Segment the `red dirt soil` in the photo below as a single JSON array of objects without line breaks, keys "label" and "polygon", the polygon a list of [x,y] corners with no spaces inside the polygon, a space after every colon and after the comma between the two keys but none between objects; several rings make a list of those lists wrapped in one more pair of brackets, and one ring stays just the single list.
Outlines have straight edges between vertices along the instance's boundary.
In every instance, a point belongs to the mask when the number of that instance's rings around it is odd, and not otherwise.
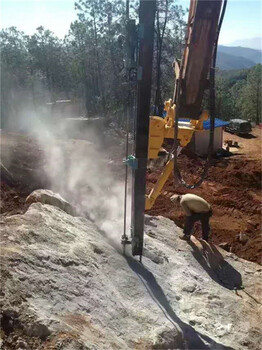
[{"label": "red dirt soil", "polygon": [[2,215],[9,215],[22,214],[27,210],[28,206],[25,202],[26,197],[36,188],[48,188],[48,182],[44,174],[43,167],[43,153],[40,149],[38,144],[31,138],[25,135],[13,133],[1,133],[1,162],[8,170],[10,172],[11,178],[5,177],[5,173],[1,171],[1,188],[0,207]]},{"label": "red dirt soil", "polygon": [[25,204],[25,200],[27,196],[27,193],[23,193],[19,188],[16,188],[12,186],[9,186],[5,181],[1,181],[1,197],[0,206],[1,214],[11,215],[20,214],[24,213],[28,206]]},{"label": "red dirt soil", "polygon": [[[214,165],[209,169],[208,180],[204,182],[199,188],[190,191],[181,185],[174,183],[172,174],[165,185],[163,191],[166,195],[160,195],[152,209],[146,212],[151,215],[160,215],[169,218],[175,222],[178,226],[183,227],[184,219],[184,214],[180,208],[174,206],[169,199],[172,194],[178,194],[193,193],[204,198],[212,205],[213,211],[213,217],[211,218],[212,240],[215,244],[227,242],[231,246],[230,251],[242,258],[251,261],[261,264],[262,260],[261,211],[262,196],[261,187],[262,174],[261,169],[261,152],[257,152],[251,153],[252,147],[253,139],[243,139],[237,136],[226,133],[227,139],[231,139],[238,140],[240,144],[247,143],[248,147],[241,147],[241,155],[236,155],[216,161]],[[191,155],[182,154],[179,158],[179,166],[188,183],[196,182],[201,173],[204,162],[198,158]],[[157,170],[152,172],[148,171],[147,178],[147,193],[153,187],[160,175],[161,171]],[[245,233],[249,240],[245,243],[239,242],[237,235],[241,232]],[[199,238],[200,232],[200,224],[196,224],[195,233]],[[261,146],[259,135],[262,135],[257,133],[255,147],[258,148],[258,140]],[[246,148],[248,149],[247,155],[244,153]],[[250,156],[252,153],[252,160]]]}]

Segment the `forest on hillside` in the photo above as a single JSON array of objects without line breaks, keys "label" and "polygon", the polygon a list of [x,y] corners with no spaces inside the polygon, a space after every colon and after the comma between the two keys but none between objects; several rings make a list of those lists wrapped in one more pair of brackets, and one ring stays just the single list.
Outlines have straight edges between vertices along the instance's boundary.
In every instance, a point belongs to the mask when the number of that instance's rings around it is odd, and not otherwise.
[{"label": "forest on hillside", "polygon": [[[78,0],[75,5],[78,16],[78,20],[72,23],[68,32],[63,41],[56,37],[54,33],[42,27],[37,28],[35,34],[29,36],[13,27],[0,31],[1,59],[1,79],[2,89],[1,93],[2,107],[1,113],[3,123],[8,119],[10,115],[18,113],[22,106],[30,105],[37,106],[60,99],[70,99],[82,105],[84,113],[88,116],[101,115],[108,117],[115,115],[122,115],[126,104],[128,91],[125,62],[126,58],[125,41],[127,17],[125,0]],[[160,0],[158,4],[156,16],[155,50],[155,66],[157,62],[157,57],[161,56],[161,96],[172,96],[173,84],[173,74],[172,63],[175,56],[180,57],[181,53],[185,29],[184,14],[182,7],[177,5],[174,0]],[[130,3],[129,18],[138,20],[138,11],[139,1]],[[154,66],[154,81],[156,81],[156,70]],[[157,93],[154,85],[153,94]],[[159,44],[161,39],[161,49]]]},{"label": "forest on hillside", "polygon": [[242,70],[222,71],[218,71],[216,75],[216,113],[218,117],[224,120],[235,119],[233,118],[249,119],[257,124],[261,123],[261,108],[262,110],[261,88],[262,68],[261,64],[259,64],[249,69]]},{"label": "forest on hillside", "polygon": [[[1,111],[2,127],[6,126],[13,115],[19,115],[22,109],[35,108],[60,99],[70,99],[80,106],[81,114],[88,116],[94,116],[99,115],[109,119],[114,118],[121,127],[124,117],[128,93],[125,40],[127,19],[126,4],[130,1],[118,0],[78,0],[75,5],[79,19],[72,23],[69,32],[62,41],[49,30],[40,26],[32,36],[26,35],[14,27],[5,29],[0,32],[1,64]],[[152,97],[152,105],[161,103],[166,99],[173,96],[174,78],[172,63],[175,57],[180,58],[182,53],[186,24],[184,20],[185,11],[173,0],[158,0],[155,28],[154,63]],[[229,119],[234,117],[251,119],[258,123],[261,119],[261,64],[248,70],[217,73],[217,116],[223,119]],[[137,19],[139,1],[130,3],[130,18]]]}]

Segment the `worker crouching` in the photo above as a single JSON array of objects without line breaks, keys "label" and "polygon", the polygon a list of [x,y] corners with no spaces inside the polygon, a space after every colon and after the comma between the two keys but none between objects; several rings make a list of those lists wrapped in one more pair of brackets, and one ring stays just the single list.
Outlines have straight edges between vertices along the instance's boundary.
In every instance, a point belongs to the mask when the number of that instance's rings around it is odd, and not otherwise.
[{"label": "worker crouching", "polygon": [[202,226],[202,238],[206,241],[208,241],[210,229],[209,222],[211,215],[212,217],[212,212],[211,205],[206,201],[202,198],[196,195],[192,194],[186,194],[184,195],[174,195],[169,199],[174,203],[180,204],[184,211],[186,215],[186,219],[183,233],[185,234],[179,238],[186,240],[190,240],[191,233],[194,226],[195,222],[200,221]]}]

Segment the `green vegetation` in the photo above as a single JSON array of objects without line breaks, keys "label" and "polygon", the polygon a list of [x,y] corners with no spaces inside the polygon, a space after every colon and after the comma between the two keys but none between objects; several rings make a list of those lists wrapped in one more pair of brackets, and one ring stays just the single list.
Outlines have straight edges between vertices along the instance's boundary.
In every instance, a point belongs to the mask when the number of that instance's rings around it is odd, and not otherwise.
[{"label": "green vegetation", "polygon": [[[52,32],[40,26],[34,35],[28,36],[13,27],[0,31],[1,59],[1,114],[3,126],[10,116],[19,112],[23,106],[38,106],[61,99],[70,99],[82,106],[82,113],[89,116],[100,115],[110,119],[116,115],[120,115],[120,125],[126,103],[128,91],[127,84],[127,71],[125,66],[126,50],[125,38],[126,34],[126,0],[78,0],[75,5],[78,16],[78,20],[71,24],[70,29],[64,40],[60,40]],[[154,81],[160,81],[162,91],[158,93],[158,99],[172,96],[174,82],[172,64],[175,55],[180,58],[185,26],[183,19],[184,13],[181,6],[176,5],[176,0],[159,0],[156,19],[155,52],[155,59],[160,53],[159,37],[161,40],[161,76],[157,77],[156,63],[154,67]],[[138,19],[138,2],[131,1],[130,6],[130,18]],[[154,85],[152,96],[156,95],[157,86]]]},{"label": "green vegetation", "polygon": [[261,64],[257,64],[257,65],[247,70],[231,71],[224,71],[218,72],[216,79],[216,97],[217,117],[226,120],[232,119],[234,118],[249,119],[257,124],[261,122],[261,108],[262,104],[261,95],[261,86],[262,68]]},{"label": "green vegetation", "polygon": [[[126,32],[126,4],[129,0],[78,0],[76,7],[78,20],[71,24],[69,32],[63,40],[59,39],[50,31],[42,27],[37,28],[36,33],[31,36],[27,35],[13,27],[0,31],[1,65],[1,112],[2,128],[6,125],[9,118],[14,115],[18,115],[22,108],[29,110],[34,109],[60,99],[70,99],[80,106],[79,113],[89,116],[97,115],[104,116],[109,120],[115,119],[120,126],[123,122],[128,93],[127,81],[125,36]],[[172,97],[174,85],[174,76],[172,64],[175,57],[181,57],[185,29],[184,14],[182,7],[177,5],[175,0],[159,0],[156,15],[152,104],[160,104],[166,99]],[[261,119],[261,65],[260,64],[248,70],[219,72],[217,76],[217,116],[223,119],[238,118],[248,118],[258,123]],[[131,1],[130,6],[130,17],[137,20],[138,1]]]}]

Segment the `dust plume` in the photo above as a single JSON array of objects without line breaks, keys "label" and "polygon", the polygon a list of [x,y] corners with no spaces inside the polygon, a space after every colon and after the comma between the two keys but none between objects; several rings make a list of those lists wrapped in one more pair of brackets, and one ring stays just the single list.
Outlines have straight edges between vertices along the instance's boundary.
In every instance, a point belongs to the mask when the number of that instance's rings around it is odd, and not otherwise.
[{"label": "dust plume", "polygon": [[[41,109],[36,112],[35,108],[31,110],[27,108],[20,112],[19,119],[20,127],[34,138],[38,143],[44,154],[44,172],[50,181],[50,189],[60,194],[76,208],[79,215],[88,217],[112,239],[120,241],[120,237],[123,233],[124,205],[124,166],[122,162],[125,151],[125,141],[111,131],[103,128],[103,124],[99,118],[95,121],[89,121],[83,118],[66,118],[65,114],[51,117],[47,110]],[[127,224],[128,228],[130,224],[130,200],[129,198]]]}]

